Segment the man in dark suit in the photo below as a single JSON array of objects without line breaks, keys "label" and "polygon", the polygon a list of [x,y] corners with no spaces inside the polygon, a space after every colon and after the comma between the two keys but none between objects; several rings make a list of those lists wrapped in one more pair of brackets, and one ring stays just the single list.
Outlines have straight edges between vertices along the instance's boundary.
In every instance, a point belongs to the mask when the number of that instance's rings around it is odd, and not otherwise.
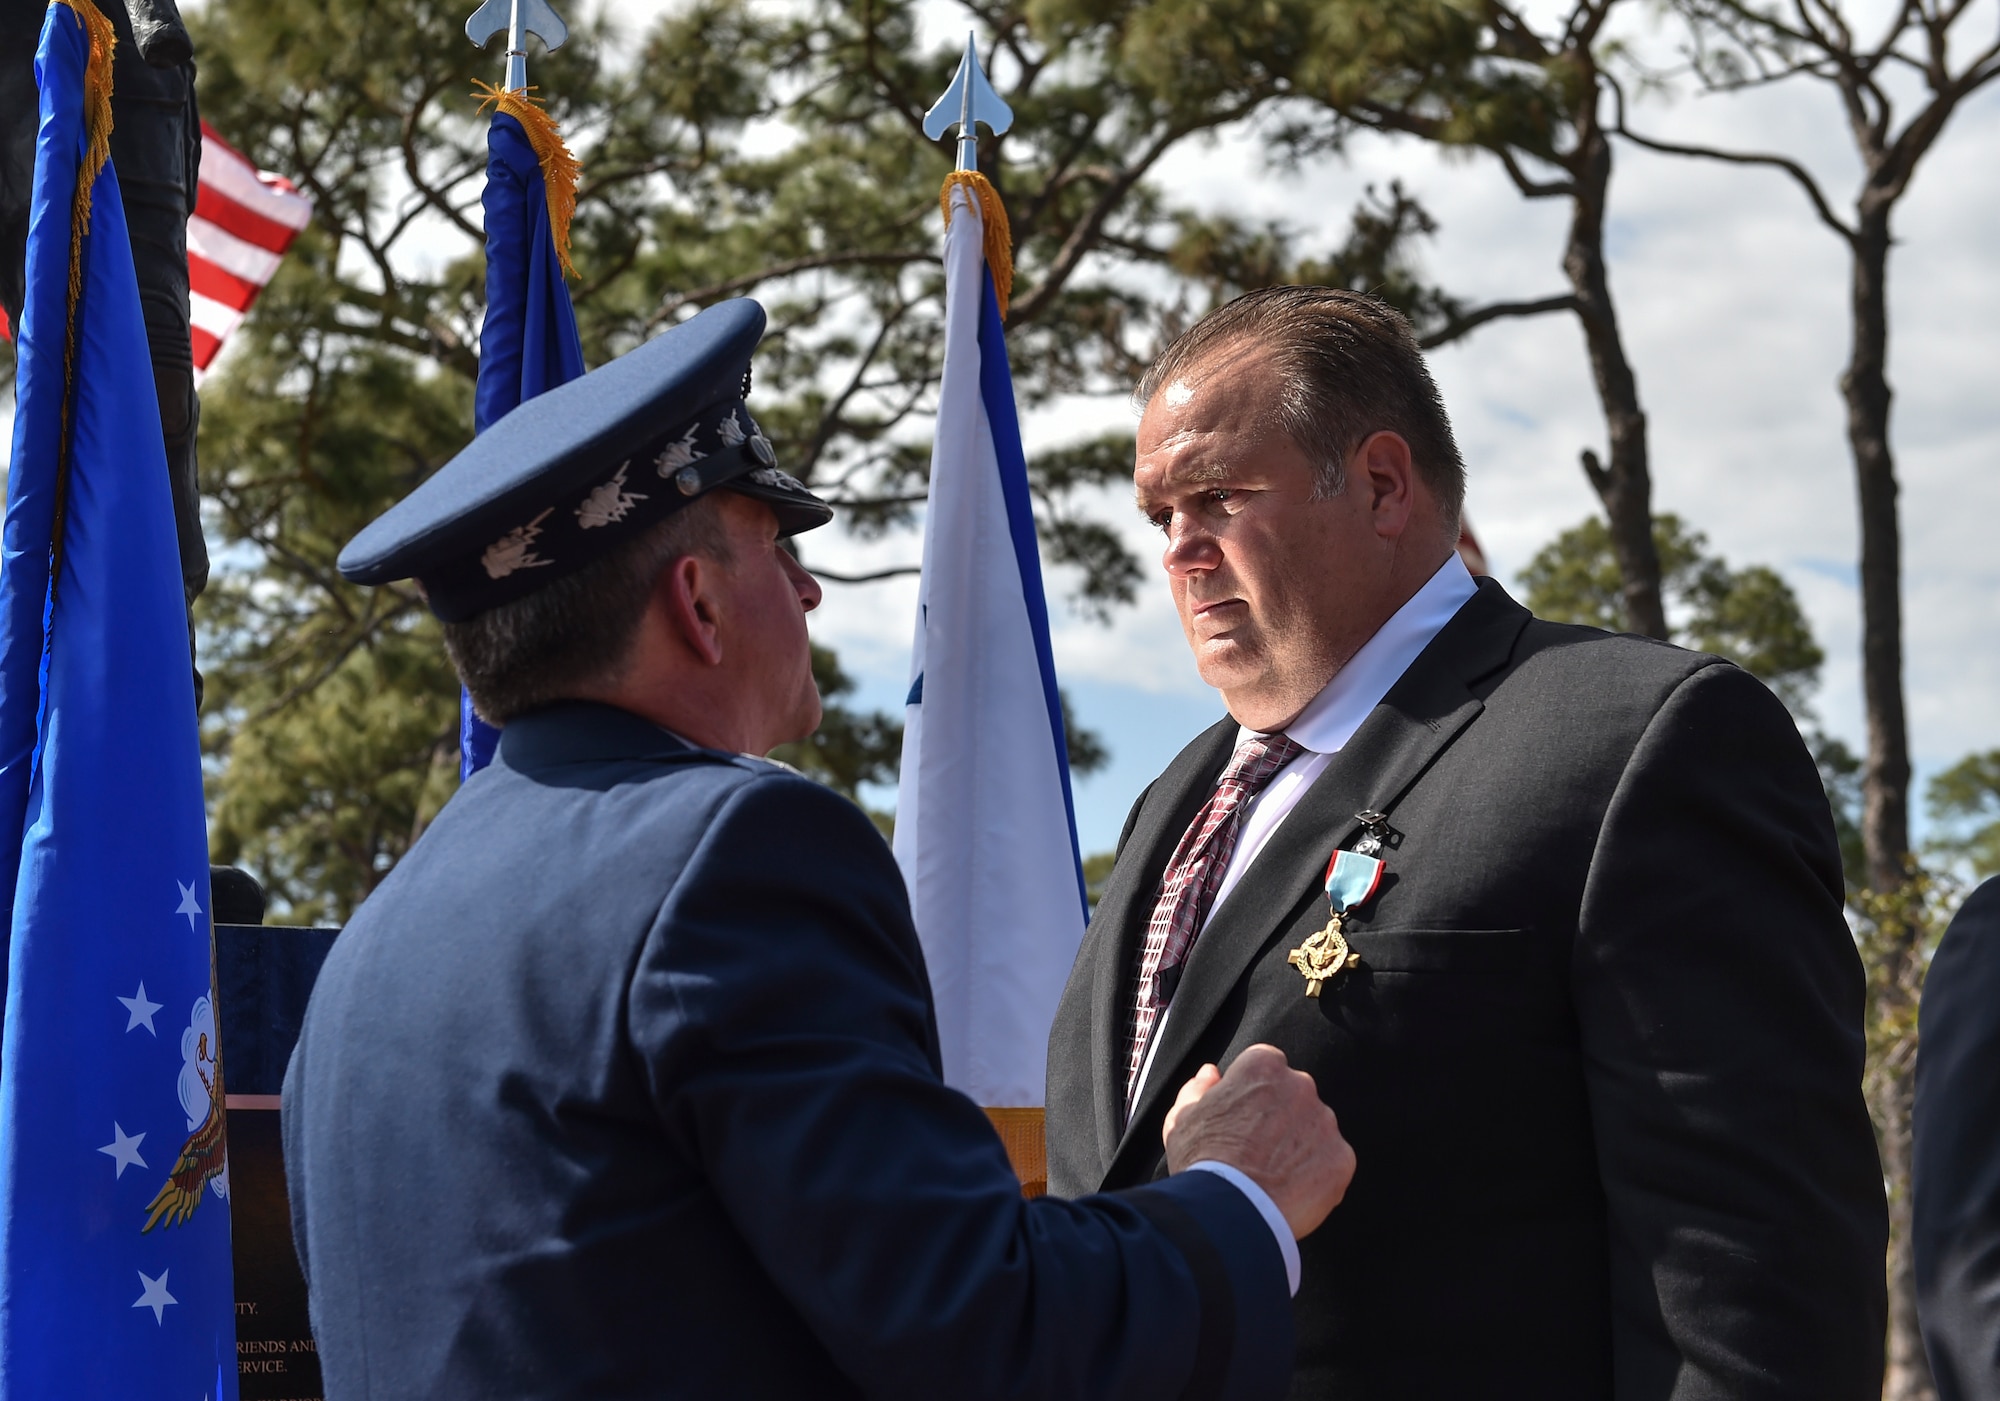
[{"label": "man in dark suit", "polygon": [[1324,289],[1280,287],[1222,307],[1167,350],[1142,384],[1136,479],[1140,507],[1164,533],[1167,578],[1198,666],[1230,714],[1188,746],[1138,800],[1059,1009],[1048,1054],[1049,1188],[1072,1195],[1148,1183],[1163,1171],[1159,1127],[1181,1079],[1266,1041],[1315,1078],[1361,1161],[1345,1206],[1304,1248],[1294,1397],[1347,1400],[1767,1397],[1854,1401],[1880,1396],[1886,1207],[1861,1086],[1863,977],[1847,927],[1834,831],[1813,764],[1782,704],[1734,665],[1651,641],[1536,621],[1491,579],[1474,582],[1454,555],[1464,474],[1444,410],[1405,321],[1369,297]]},{"label": "man in dark suit", "polygon": [[1286,1385],[1295,1248],[1343,1192],[1353,1159],[1309,1081],[1266,1047],[1189,1090],[1167,1137],[1172,1178],[1085,1202],[1023,1201],[999,1140],[979,1108],[943,1084],[928,982],[898,868],[867,817],[828,789],[753,756],[811,731],[819,719],[804,618],[820,594],[780,537],[827,521],[830,509],[784,473],[741,399],[764,314],[753,302],[727,303],[511,413],[348,547],[340,567],[359,583],[417,578],[478,708],[504,728],[496,763],[468,782],[344,930],[321,972],[283,1088],[283,1130],[295,1231],[328,1398],[924,1397],[1275,1397]]},{"label": "man in dark suit", "polygon": [[1979,885],[1951,922],[1928,971],[1922,1002],[1913,1127],[1913,1238],[1920,1322],[1940,1401],[2000,1401],[2000,881],[1999,877]]}]

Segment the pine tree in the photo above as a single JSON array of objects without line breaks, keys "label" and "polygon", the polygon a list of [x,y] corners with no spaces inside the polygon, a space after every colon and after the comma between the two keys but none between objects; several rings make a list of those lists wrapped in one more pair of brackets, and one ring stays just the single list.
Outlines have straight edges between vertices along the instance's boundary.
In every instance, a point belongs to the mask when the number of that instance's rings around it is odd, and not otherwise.
[{"label": "pine tree", "polygon": [[[280,917],[341,920],[394,863],[453,789],[454,687],[433,626],[411,589],[355,590],[332,567],[341,544],[468,440],[484,277],[479,214],[486,130],[470,88],[498,62],[464,42],[461,4],[322,6],[299,0],[214,0],[195,18],[205,116],[260,164],[287,173],[316,201],[315,217],[207,386],[202,445],[219,568],[197,615],[210,698],[205,721],[216,859],[243,863],[269,883]],[[531,78],[585,164],[572,240],[575,304],[588,363],[599,364],[719,298],[754,293],[772,314],[751,400],[785,466],[838,504],[845,530],[877,536],[908,529],[924,497],[942,322],[936,193],[953,151],[920,136],[921,113],[950,77],[959,46],[919,43],[916,4],[895,0],[776,9],[728,0],[696,0],[632,39],[601,19],[576,23],[563,50],[531,58]],[[1152,183],[1162,160],[1185,143],[1254,114],[1282,88],[1199,72],[1164,97],[1122,55],[1121,22],[1033,25],[1019,8],[973,9],[1017,126],[981,151],[1011,215],[1018,275],[1007,326],[1023,406],[1078,392],[1123,392],[1163,337],[1215,300],[1263,277],[1304,275],[1381,288],[1420,314],[1438,299],[1416,279],[1406,248],[1430,223],[1400,190],[1369,205],[1317,263],[1262,232],[1174,204]],[[1077,607],[1102,619],[1132,596],[1140,570],[1113,530],[1078,505],[1093,487],[1129,479],[1129,440],[1112,439],[1047,453],[1030,462],[1046,561],[1067,568]],[[836,658],[815,659],[830,700],[825,728],[789,758],[849,793],[892,776],[899,720],[847,710]],[[1103,755],[1095,737],[1077,731],[1072,756]]]}]

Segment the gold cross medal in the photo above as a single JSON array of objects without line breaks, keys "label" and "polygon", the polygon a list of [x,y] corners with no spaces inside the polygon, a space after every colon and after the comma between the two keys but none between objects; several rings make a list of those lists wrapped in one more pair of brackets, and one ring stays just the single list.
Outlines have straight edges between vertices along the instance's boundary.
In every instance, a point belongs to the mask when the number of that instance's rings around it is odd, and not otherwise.
[{"label": "gold cross medal", "polygon": [[1349,850],[1336,850],[1330,859],[1325,885],[1331,913],[1327,924],[1290,953],[1287,961],[1305,977],[1307,997],[1319,998],[1324,982],[1361,962],[1359,955],[1351,951],[1344,934],[1344,919],[1374,894],[1383,875],[1384,862],[1372,856]]}]

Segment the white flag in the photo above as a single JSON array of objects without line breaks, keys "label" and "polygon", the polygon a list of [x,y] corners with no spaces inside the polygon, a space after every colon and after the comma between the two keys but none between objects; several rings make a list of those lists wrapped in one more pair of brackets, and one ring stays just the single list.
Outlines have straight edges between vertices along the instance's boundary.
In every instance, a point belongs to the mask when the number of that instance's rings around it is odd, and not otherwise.
[{"label": "white flag", "polygon": [[1034,1107],[1043,1104],[1047,1035],[1085,926],[1085,902],[1035,530],[998,305],[985,258],[981,206],[965,183],[953,183],[946,241],[946,343],[926,521],[921,587],[895,830],[895,852],[907,882],[935,996],[946,1080],[987,1107]]}]

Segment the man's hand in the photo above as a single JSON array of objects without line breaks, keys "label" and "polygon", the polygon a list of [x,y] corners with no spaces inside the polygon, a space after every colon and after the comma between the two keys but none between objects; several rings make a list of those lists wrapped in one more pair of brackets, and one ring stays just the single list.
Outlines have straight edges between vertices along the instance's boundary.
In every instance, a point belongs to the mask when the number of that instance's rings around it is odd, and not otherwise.
[{"label": "man's hand", "polygon": [[1225,1075],[1214,1064],[1206,1065],[1184,1086],[1166,1118],[1163,1134],[1170,1171],[1177,1172],[1196,1162],[1211,1160],[1234,1166],[1258,1184],[1281,1210],[1296,1239],[1310,1234],[1342,1199],[1355,1169],[1355,1156],[1308,1074],[1290,1069],[1282,1051],[1261,1043],[1242,1050]]}]

